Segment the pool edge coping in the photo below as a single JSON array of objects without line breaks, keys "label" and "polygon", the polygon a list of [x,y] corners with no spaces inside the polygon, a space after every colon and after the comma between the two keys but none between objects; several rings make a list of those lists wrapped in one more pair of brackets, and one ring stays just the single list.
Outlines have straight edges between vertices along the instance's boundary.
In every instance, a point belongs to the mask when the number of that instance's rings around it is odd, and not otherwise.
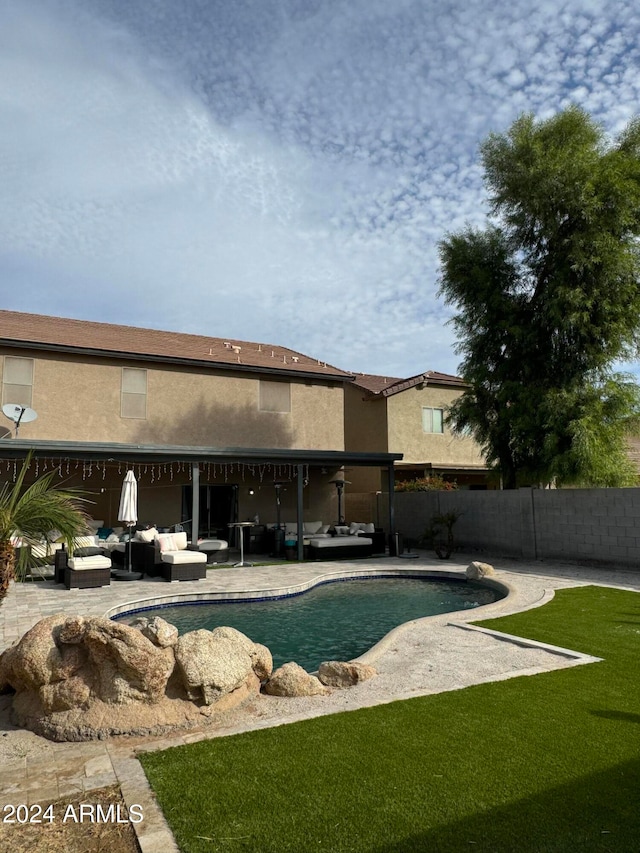
[{"label": "pool edge coping", "polygon": [[[104,614],[105,618],[112,618],[129,613],[134,614],[164,607],[213,602],[244,602],[274,600],[300,595],[326,583],[380,577],[398,577],[451,580],[476,583],[503,593],[503,597],[491,603],[470,609],[452,611],[413,619],[395,626],[360,656],[352,658],[351,662],[371,664],[382,654],[404,633],[416,624],[428,623],[433,620],[443,621],[456,616],[462,625],[462,615],[475,619],[499,614],[507,607],[511,607],[518,590],[509,582],[494,576],[469,579],[464,570],[422,568],[380,567],[355,570],[350,568],[322,572],[297,584],[258,590],[228,591],[187,591],[176,595],[169,592],[162,595],[123,603],[110,608]],[[553,597],[553,591],[545,589],[541,598],[522,609],[539,606]]]}]

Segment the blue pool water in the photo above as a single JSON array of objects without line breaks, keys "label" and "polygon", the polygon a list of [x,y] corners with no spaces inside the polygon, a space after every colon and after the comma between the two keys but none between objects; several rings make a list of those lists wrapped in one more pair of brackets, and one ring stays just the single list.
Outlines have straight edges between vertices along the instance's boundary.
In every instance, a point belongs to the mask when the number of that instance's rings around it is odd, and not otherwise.
[{"label": "blue pool water", "polygon": [[[270,649],[276,667],[288,661],[295,661],[308,671],[316,671],[321,662],[327,660],[350,660],[363,654],[397,625],[417,618],[476,607],[493,602],[502,597],[498,591],[471,582],[408,578],[377,578],[325,583],[301,594],[284,598],[241,603],[225,602],[180,605],[150,609],[139,615],[158,615],[178,628],[180,635],[201,628],[212,629],[219,626],[232,626]],[[132,621],[136,615],[129,613],[119,617],[121,621]]]}]

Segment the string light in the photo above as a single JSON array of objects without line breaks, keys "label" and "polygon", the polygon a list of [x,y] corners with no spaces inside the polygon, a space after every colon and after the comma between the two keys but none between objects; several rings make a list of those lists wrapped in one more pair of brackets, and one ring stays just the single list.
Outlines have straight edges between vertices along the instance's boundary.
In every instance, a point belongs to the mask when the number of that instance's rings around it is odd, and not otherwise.
[{"label": "string light", "polygon": [[[274,481],[287,479],[292,480],[298,476],[299,465],[291,463],[251,463],[234,461],[228,462],[212,462],[203,460],[198,462],[190,463],[184,461],[153,463],[139,463],[109,460],[110,464],[105,460],[43,457],[34,457],[33,462],[36,478],[41,471],[57,471],[59,477],[70,476],[73,469],[81,474],[83,481],[91,480],[96,473],[103,481],[107,479],[108,470],[121,476],[123,472],[130,469],[137,473],[137,480],[143,480],[148,476],[152,484],[161,481],[163,473],[173,483],[175,476],[188,474],[188,480],[192,480],[193,464],[198,465],[203,476],[209,481],[221,479],[226,483],[236,478],[241,478],[243,482],[250,478],[262,484],[266,477],[273,477]],[[309,464],[305,463],[300,468],[305,487],[309,482]],[[15,481],[18,460],[4,459],[5,467],[8,476],[12,461]]]}]

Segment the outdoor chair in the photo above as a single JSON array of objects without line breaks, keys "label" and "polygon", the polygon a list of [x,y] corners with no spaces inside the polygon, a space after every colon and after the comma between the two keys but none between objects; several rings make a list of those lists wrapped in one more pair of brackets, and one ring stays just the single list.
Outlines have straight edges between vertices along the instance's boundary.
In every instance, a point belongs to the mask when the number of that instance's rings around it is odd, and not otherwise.
[{"label": "outdoor chair", "polygon": [[148,574],[159,576],[168,581],[176,581],[197,580],[206,577],[207,554],[199,550],[198,545],[188,543],[186,531],[169,534],[158,534],[153,543],[147,545],[147,555],[145,563],[145,570]]},{"label": "outdoor chair", "polygon": [[64,569],[64,583],[67,589],[84,588],[91,588],[109,585],[111,577],[111,561],[108,557],[100,555],[80,557],[75,556],[68,558],[67,565]]}]

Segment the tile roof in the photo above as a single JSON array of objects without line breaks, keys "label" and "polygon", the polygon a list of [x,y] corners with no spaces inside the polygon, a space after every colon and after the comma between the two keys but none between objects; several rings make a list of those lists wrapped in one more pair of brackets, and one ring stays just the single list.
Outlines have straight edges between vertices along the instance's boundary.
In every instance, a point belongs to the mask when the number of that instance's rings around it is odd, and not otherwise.
[{"label": "tile roof", "polygon": [[434,371],[428,371],[405,379],[366,374],[355,374],[354,384],[375,395],[390,396],[422,383],[433,385],[452,385],[458,387],[465,387],[466,383],[459,377]]},{"label": "tile roof", "polygon": [[377,375],[367,374],[355,374],[354,384],[374,394],[379,394],[385,388],[402,380],[398,378]]},{"label": "tile roof", "polygon": [[282,346],[189,334],[11,311],[0,310],[0,344],[32,344],[45,348],[82,350],[96,354],[148,356],[154,359],[199,362],[204,365],[251,369],[256,368],[271,372],[310,374],[336,379],[352,379],[352,374],[321,361]]}]

